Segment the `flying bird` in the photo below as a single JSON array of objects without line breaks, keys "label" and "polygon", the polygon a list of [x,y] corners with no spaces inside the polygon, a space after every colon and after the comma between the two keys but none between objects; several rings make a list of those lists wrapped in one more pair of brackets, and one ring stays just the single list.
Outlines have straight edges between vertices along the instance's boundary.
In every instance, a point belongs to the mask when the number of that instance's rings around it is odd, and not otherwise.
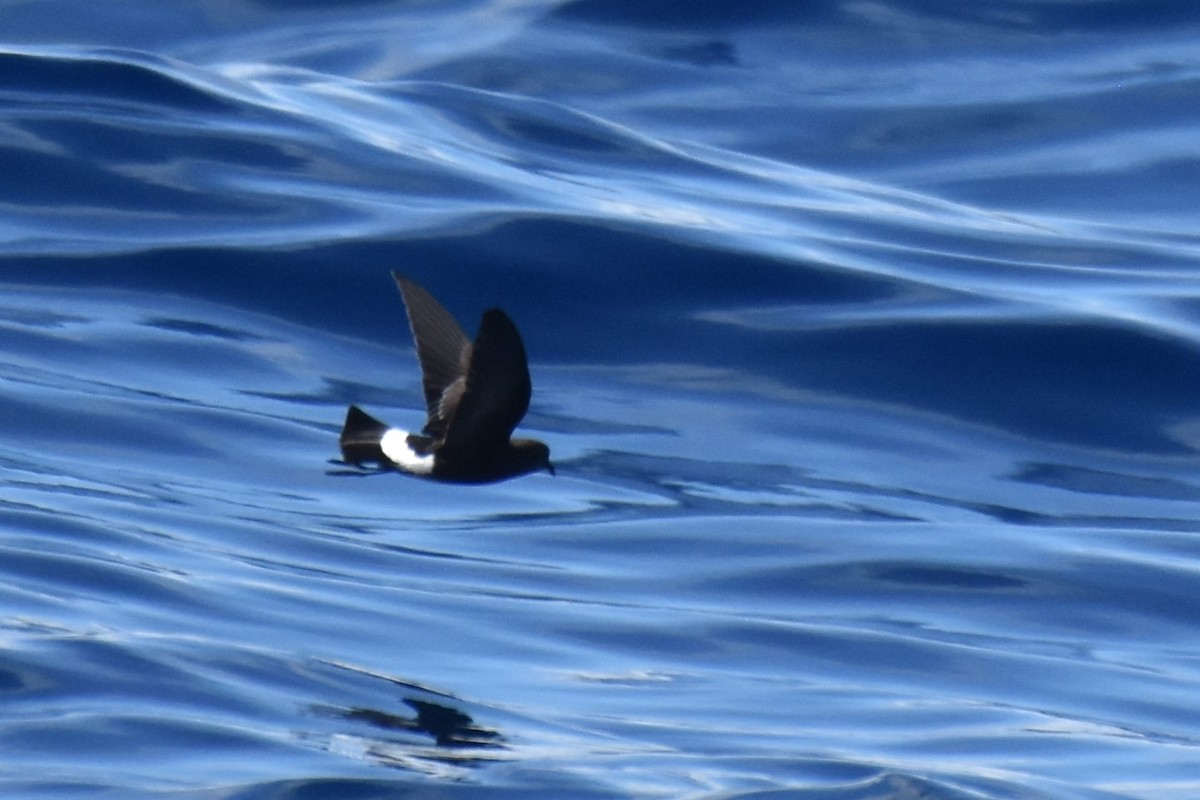
[{"label": "flying bird", "polygon": [[484,313],[474,341],[470,340],[448,311],[431,295],[412,280],[392,272],[405,305],[422,372],[427,419],[420,434],[391,427],[351,404],[339,439],[343,461],[357,465],[368,463],[439,481],[459,483],[491,483],[542,470],[555,474],[547,445],[539,441],[510,437],[529,407],[532,388],[524,346],[516,326],[502,309],[493,308]]}]

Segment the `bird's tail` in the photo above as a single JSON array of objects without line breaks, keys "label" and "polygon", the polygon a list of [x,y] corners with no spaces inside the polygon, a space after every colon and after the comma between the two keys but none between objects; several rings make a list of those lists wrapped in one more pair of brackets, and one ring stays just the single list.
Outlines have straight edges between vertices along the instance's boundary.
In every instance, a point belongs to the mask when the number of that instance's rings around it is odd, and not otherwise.
[{"label": "bird's tail", "polygon": [[388,463],[380,445],[381,437],[389,429],[386,424],[370,416],[355,405],[351,405],[348,410],[339,441],[343,459],[347,463],[360,464],[365,462]]}]

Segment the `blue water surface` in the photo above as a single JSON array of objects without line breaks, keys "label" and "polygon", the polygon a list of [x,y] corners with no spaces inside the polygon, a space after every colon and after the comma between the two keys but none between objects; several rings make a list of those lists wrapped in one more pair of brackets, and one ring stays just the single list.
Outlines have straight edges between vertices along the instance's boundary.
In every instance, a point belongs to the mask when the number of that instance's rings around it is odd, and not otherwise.
[{"label": "blue water surface", "polygon": [[[1200,9],[1193,2],[850,0],[705,4],[642,0],[472,0],[320,3],[237,0],[84,3],[43,0],[0,7],[0,481],[0,796],[215,800],[346,798],[813,800],[1200,797],[1200,154]],[[423,422],[421,381],[391,269],[417,278],[472,331],[483,309],[501,305],[520,325],[536,389],[522,432],[549,442],[559,471],[481,487],[447,486],[394,475],[351,476],[331,462],[347,403],[407,428]]]}]

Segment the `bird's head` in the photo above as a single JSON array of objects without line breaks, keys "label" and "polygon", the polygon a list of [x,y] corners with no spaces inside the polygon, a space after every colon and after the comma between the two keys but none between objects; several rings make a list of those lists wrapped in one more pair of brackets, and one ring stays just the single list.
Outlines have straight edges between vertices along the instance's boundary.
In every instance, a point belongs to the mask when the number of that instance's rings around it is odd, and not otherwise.
[{"label": "bird's head", "polygon": [[550,460],[550,451],[548,446],[540,441],[521,439],[513,439],[512,444],[516,455],[523,472],[530,472],[545,470],[552,475],[556,474],[554,466]]}]

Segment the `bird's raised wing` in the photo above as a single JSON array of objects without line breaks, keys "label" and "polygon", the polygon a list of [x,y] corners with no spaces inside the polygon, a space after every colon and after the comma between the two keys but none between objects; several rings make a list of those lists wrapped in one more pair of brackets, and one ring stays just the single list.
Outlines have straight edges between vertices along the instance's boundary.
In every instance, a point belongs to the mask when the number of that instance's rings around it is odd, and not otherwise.
[{"label": "bird's raised wing", "polygon": [[500,309],[491,309],[484,314],[476,337],[470,351],[465,387],[446,433],[443,449],[498,447],[508,442],[513,430],[528,410],[531,394],[531,384],[525,349],[519,333],[510,318]]},{"label": "bird's raised wing", "polygon": [[411,280],[393,272],[393,276],[401,293],[406,309],[423,376],[423,387],[427,410],[426,433],[441,438],[455,415],[466,384],[468,367],[471,361],[472,343],[448,311],[427,291]]}]

